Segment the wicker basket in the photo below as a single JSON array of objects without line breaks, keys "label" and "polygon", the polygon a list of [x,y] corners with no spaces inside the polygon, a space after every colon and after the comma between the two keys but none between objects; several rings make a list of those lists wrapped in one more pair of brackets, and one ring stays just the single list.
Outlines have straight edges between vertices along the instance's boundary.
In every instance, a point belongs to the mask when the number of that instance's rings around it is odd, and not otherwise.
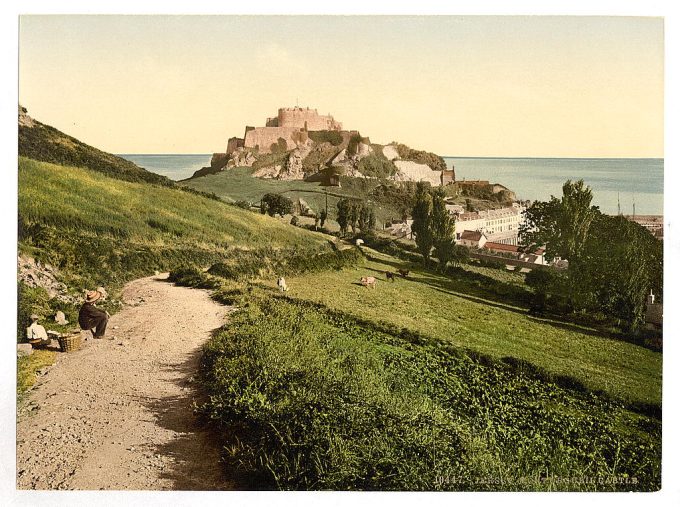
[{"label": "wicker basket", "polygon": [[63,335],[57,338],[61,349],[64,352],[71,352],[80,349],[81,343],[81,338],[80,333],[74,333],[76,334]]}]

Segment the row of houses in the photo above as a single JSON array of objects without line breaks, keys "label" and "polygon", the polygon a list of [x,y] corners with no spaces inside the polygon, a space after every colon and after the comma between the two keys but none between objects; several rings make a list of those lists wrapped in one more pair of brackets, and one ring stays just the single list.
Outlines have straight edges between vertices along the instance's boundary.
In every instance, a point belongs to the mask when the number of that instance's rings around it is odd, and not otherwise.
[{"label": "row of houses", "polygon": [[545,248],[541,247],[531,251],[525,251],[519,246],[515,244],[508,244],[489,241],[485,233],[478,231],[471,231],[465,230],[457,241],[458,244],[465,246],[471,249],[485,250],[492,254],[500,254],[506,256],[510,256],[520,261],[532,264],[545,265],[547,264],[544,256],[545,252]]},{"label": "row of houses", "polygon": [[[517,245],[519,229],[523,219],[522,214],[524,207],[514,202],[511,207],[482,211],[466,212],[461,205],[446,204],[447,211],[456,217],[455,228],[455,238],[458,243],[463,235],[466,231],[476,231],[484,234],[487,240],[496,243],[510,245]],[[385,225],[394,236],[407,236],[411,234],[412,219],[394,221]]]},{"label": "row of houses", "polygon": [[449,213],[456,215],[456,239],[459,240],[465,231],[476,231],[484,233],[488,240],[497,243],[511,245],[517,245],[519,229],[523,221],[523,214],[524,209],[519,203],[513,203],[513,206],[497,209],[471,212],[461,211],[451,206]]}]

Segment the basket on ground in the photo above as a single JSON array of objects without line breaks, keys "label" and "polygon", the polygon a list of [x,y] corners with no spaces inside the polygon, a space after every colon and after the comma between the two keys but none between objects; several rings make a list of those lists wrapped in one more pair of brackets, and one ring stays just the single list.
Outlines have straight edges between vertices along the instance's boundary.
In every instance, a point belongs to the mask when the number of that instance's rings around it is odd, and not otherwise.
[{"label": "basket on ground", "polygon": [[81,338],[80,333],[71,333],[73,334],[63,335],[58,337],[58,341],[61,349],[64,352],[68,352],[75,351],[79,349],[81,345]]}]

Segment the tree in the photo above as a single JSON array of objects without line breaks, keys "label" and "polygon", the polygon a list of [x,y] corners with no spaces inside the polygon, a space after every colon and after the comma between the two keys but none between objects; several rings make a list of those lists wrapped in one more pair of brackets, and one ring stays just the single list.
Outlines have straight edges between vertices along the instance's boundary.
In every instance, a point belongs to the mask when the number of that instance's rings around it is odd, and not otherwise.
[{"label": "tree", "polygon": [[445,195],[442,189],[438,189],[432,193],[432,205],[430,223],[432,240],[436,257],[439,259],[441,269],[445,270],[447,264],[450,260],[453,254],[455,242],[454,238],[455,230],[455,218],[446,210]]},{"label": "tree", "polygon": [[286,214],[291,214],[294,208],[292,200],[280,194],[269,193],[262,196],[260,208],[262,213],[266,213],[273,217],[277,214],[281,215],[282,217]]},{"label": "tree", "polygon": [[432,198],[425,185],[418,183],[416,193],[415,204],[412,211],[413,222],[411,228],[412,231],[415,236],[416,245],[419,252],[423,257],[425,264],[429,261],[431,251],[434,243],[432,234],[431,223]]},{"label": "tree", "polygon": [[338,211],[337,220],[343,235],[347,232],[348,228],[351,227],[353,232],[355,232],[357,221],[359,217],[359,201],[348,198],[343,198],[338,201],[337,205]]},{"label": "tree", "polygon": [[600,312],[615,317],[631,328],[643,323],[645,298],[651,288],[658,294],[662,294],[663,250],[661,242],[641,226],[621,216],[613,217],[600,213],[597,207],[590,205],[593,192],[580,181],[575,184],[568,180],[563,187],[563,195],[561,199],[553,197],[547,202],[537,202],[525,212],[526,221],[520,230],[521,242],[529,246],[546,244],[546,256],[549,260],[558,255],[570,261],[566,276],[537,275],[526,280],[548,303],[552,299],[561,303],[566,298],[566,308]]},{"label": "tree", "polygon": [[360,207],[358,225],[360,230],[364,233],[366,233],[374,229],[376,221],[375,214],[373,208],[369,206],[365,203],[362,203]]},{"label": "tree", "polygon": [[573,183],[568,179],[563,186],[563,195],[560,201],[553,196],[548,202],[537,202],[523,213],[525,220],[520,229],[520,238],[522,243],[529,246],[546,245],[546,259],[552,260],[556,255],[566,259],[571,263],[579,264],[581,251],[589,233],[591,223],[599,211],[596,206],[590,206],[592,199],[592,190],[584,184],[583,179]]}]

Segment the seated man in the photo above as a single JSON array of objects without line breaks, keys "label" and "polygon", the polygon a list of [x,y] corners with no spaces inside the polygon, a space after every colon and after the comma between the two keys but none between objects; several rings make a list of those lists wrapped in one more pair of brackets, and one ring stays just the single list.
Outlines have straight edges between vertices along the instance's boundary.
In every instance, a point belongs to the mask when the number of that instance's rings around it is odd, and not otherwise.
[{"label": "seated man", "polygon": [[78,321],[82,330],[91,330],[95,339],[100,339],[104,337],[109,317],[108,312],[100,309],[95,306],[95,302],[102,298],[102,293],[96,290],[94,291],[87,291],[84,304],[80,308]]},{"label": "seated man", "polygon": [[39,316],[36,314],[32,314],[30,317],[32,322],[30,326],[26,329],[28,342],[35,348],[42,347],[49,345],[51,341],[49,338],[45,329],[43,326],[38,324]]}]

